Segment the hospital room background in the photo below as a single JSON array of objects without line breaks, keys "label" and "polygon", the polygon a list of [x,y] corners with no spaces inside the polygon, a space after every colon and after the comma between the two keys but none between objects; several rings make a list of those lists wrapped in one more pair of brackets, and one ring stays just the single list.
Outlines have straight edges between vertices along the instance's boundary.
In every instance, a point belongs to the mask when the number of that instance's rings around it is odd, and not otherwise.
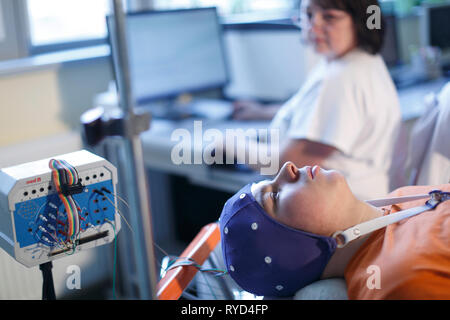
[{"label": "hospital room background", "polygon": [[[111,8],[108,0],[0,0],[0,169],[68,153],[87,148],[82,140],[80,117],[91,108],[102,106],[107,109],[117,105],[115,78],[105,17]],[[125,2],[128,13],[208,7],[216,7],[219,21],[217,36],[223,55],[217,58],[225,67],[226,77],[208,85],[185,92],[180,88],[178,97],[171,97],[170,102],[200,98],[228,101],[239,99],[251,99],[266,103],[282,103],[296,92],[319,59],[316,55],[300,41],[300,32],[290,19],[298,14],[300,0],[225,0],[130,0]],[[239,189],[248,172],[235,167],[219,166],[212,168],[200,164],[178,166],[170,162],[170,148],[157,132],[176,122],[169,118],[162,122],[156,116],[150,124],[150,129],[142,134],[143,153],[149,188],[156,256],[159,268],[165,253],[179,255],[204,225],[217,220],[226,199]],[[399,94],[402,113],[402,130],[399,147],[405,152],[413,125],[423,116],[432,93],[437,95],[450,79],[450,2],[434,0],[380,0],[387,31],[383,55]],[[118,296],[125,298],[138,298],[138,281],[128,273],[126,259],[132,259],[131,248],[118,234],[119,260],[115,263],[112,243],[54,261],[53,272],[56,296],[62,299],[111,299],[113,278],[116,272]],[[25,268],[4,251],[0,249],[0,299],[41,299],[42,277],[39,267]],[[66,285],[69,265],[78,265],[82,271],[81,290]],[[190,23],[181,19],[168,42],[182,36],[183,23]],[[189,62],[188,52],[177,52],[177,63]],[[172,80],[163,70],[156,82]],[[159,43],[152,43],[152,51],[158,52]],[[91,149],[103,157],[108,156],[99,149]],[[129,233],[126,224],[122,222],[122,233]],[[212,69],[218,74],[223,69],[213,65]],[[207,20],[202,30],[211,26]],[[209,113],[215,116],[213,107]]]}]

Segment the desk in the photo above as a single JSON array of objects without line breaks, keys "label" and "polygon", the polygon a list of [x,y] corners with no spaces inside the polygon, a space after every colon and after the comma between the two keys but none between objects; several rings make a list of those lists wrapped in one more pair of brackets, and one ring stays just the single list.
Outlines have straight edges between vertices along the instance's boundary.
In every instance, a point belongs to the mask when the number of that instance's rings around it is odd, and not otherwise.
[{"label": "desk", "polygon": [[[197,119],[182,120],[176,122],[168,120],[153,119],[149,130],[141,135],[143,147],[144,159],[146,166],[152,169],[188,178],[192,183],[211,188],[232,193],[237,191],[244,185],[250,182],[261,179],[258,173],[252,173],[236,172],[214,168],[205,164],[184,164],[178,165],[174,164],[171,158],[172,149],[180,142],[171,138],[172,133],[178,129],[184,129],[191,133],[194,133],[194,121],[201,120],[203,134],[207,129],[216,129],[224,133],[228,129],[236,129],[240,128],[246,130],[251,128],[258,129],[268,128],[269,122],[248,122],[228,121]],[[202,150],[195,150],[196,145],[200,146],[204,145],[202,136],[192,134],[192,154],[195,152],[202,152]]]}]

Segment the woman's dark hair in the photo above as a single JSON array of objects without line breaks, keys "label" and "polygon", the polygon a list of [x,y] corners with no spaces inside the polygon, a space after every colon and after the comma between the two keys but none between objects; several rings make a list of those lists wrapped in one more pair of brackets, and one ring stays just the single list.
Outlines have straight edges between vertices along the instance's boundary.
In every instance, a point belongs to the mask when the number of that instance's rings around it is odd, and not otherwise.
[{"label": "woman's dark hair", "polygon": [[367,11],[368,7],[375,5],[380,8],[378,0],[312,0],[311,2],[323,9],[335,9],[342,10],[350,14],[353,20],[356,30],[357,43],[360,48],[372,54],[376,54],[381,51],[384,43],[385,25],[383,17],[381,17],[381,28],[377,29],[369,29],[367,25],[367,21],[370,15]]}]

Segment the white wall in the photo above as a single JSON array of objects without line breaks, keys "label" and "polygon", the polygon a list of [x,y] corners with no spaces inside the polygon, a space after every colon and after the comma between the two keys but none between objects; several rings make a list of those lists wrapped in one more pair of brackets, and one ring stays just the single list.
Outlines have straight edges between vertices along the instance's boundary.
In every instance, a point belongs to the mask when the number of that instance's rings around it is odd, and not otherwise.
[{"label": "white wall", "polygon": [[112,73],[109,62],[105,59],[97,59],[97,60],[49,66],[44,68],[34,69],[28,72],[12,73],[0,76],[0,147],[10,146],[16,144],[62,134],[72,130],[78,130],[80,117],[83,112],[92,107],[92,102],[95,95],[106,90],[109,82],[112,78]]},{"label": "white wall", "polygon": [[44,70],[40,70],[27,73],[13,74],[0,77],[0,146],[8,145],[32,139],[37,137],[57,134],[65,131],[69,128],[63,123],[59,117],[59,113],[61,105],[58,80],[56,68],[51,68]]}]

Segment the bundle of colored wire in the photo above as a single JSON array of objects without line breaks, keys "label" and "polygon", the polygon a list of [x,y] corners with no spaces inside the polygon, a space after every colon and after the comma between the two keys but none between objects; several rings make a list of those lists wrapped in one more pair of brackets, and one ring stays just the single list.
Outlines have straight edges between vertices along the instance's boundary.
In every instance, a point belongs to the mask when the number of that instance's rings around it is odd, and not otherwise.
[{"label": "bundle of colored wire", "polygon": [[77,206],[74,200],[71,195],[64,195],[62,188],[64,186],[69,186],[73,185],[78,184],[79,180],[78,173],[75,168],[63,160],[50,159],[49,166],[52,171],[52,179],[58,193],[58,195],[64,206],[67,214],[68,227],[67,230],[67,238],[71,240],[79,234],[80,230],[80,220]]}]

